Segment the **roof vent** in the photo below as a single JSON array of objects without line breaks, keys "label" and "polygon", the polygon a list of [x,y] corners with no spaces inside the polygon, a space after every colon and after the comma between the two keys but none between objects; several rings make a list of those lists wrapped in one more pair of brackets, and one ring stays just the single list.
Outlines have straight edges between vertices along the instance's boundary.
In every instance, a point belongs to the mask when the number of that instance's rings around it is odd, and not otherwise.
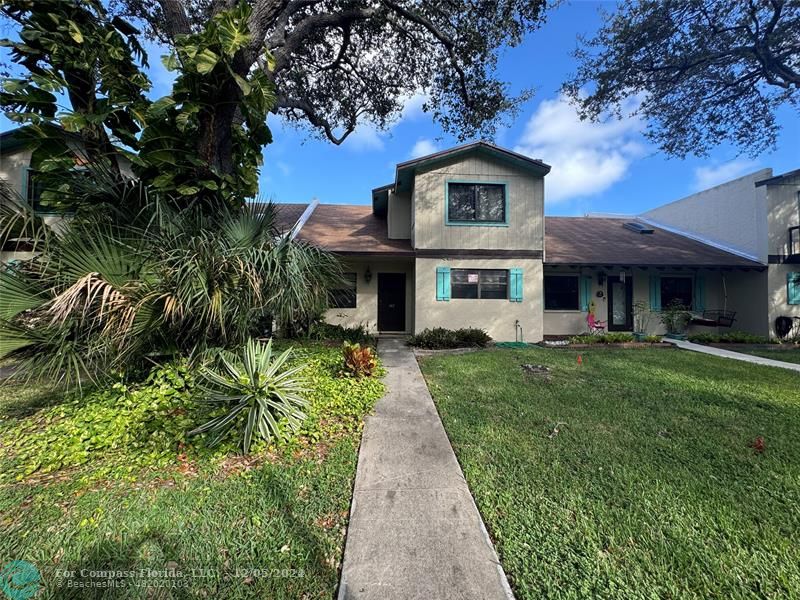
[{"label": "roof vent", "polygon": [[624,222],[623,227],[634,232],[641,234],[654,234],[654,229],[646,226],[641,223],[635,222]]}]

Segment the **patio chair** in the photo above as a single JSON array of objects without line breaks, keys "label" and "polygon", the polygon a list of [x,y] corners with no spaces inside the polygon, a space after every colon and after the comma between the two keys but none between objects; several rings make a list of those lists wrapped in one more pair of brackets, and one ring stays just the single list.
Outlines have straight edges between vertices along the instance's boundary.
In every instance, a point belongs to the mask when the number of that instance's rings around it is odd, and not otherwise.
[{"label": "patio chair", "polygon": [[600,335],[604,334],[606,329],[607,321],[600,321],[595,318],[594,314],[588,313],[586,318],[589,331],[590,335]]}]

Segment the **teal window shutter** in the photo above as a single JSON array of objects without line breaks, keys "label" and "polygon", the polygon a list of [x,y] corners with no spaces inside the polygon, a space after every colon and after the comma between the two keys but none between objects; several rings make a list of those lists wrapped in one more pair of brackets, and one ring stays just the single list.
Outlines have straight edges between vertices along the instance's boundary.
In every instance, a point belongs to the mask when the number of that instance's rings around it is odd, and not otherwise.
[{"label": "teal window shutter", "polygon": [[591,276],[582,276],[580,280],[580,303],[582,312],[588,312],[590,307],[591,298],[592,278]]},{"label": "teal window shutter", "polygon": [[511,302],[522,302],[523,298],[523,270],[520,268],[513,268],[509,270],[510,280],[510,292],[509,297]]},{"label": "teal window shutter", "polygon": [[800,305],[800,272],[789,272],[787,275],[787,302],[791,305]]},{"label": "teal window shutter", "polygon": [[437,284],[436,301],[449,301],[450,297],[451,284],[450,283],[450,268],[445,266],[441,266],[436,269]]},{"label": "teal window shutter", "polygon": [[705,293],[706,289],[704,276],[699,274],[695,276],[694,287],[694,296],[693,301],[695,312],[703,312],[705,309]]},{"label": "teal window shutter", "polygon": [[660,276],[656,275],[650,275],[650,305],[651,311],[660,312],[662,308],[661,305],[661,285]]}]

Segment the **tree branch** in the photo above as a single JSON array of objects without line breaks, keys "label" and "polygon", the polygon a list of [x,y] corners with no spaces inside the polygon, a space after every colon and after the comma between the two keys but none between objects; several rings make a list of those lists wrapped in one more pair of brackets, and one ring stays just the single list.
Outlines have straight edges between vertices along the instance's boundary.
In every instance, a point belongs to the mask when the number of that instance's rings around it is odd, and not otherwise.
[{"label": "tree branch", "polygon": [[317,113],[312,105],[305,100],[279,95],[273,113],[280,109],[297,110],[302,112],[311,125],[322,129],[328,139],[334,144],[339,145],[355,130],[357,124],[355,121],[348,124],[343,134],[337,136],[333,130],[333,128],[329,121]]}]

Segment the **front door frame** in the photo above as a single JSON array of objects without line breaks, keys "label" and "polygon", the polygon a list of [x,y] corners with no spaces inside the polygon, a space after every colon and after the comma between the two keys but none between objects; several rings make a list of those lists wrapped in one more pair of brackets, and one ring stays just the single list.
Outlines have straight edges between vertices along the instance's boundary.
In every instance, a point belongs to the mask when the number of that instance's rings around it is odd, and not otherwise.
[{"label": "front door frame", "polygon": [[[406,304],[407,282],[407,274],[403,272],[377,272],[378,281],[377,285],[378,303],[377,313],[378,332],[405,332],[407,327],[406,320]],[[402,284],[394,297],[386,297],[381,290],[381,280],[387,283],[389,279],[395,279],[396,283],[402,281]],[[392,311],[390,315],[386,313]]]},{"label": "front door frame", "polygon": [[[608,331],[633,331],[633,278],[631,274],[626,274],[625,281],[622,282],[618,275],[607,277],[607,327]],[[620,283],[624,283],[627,308],[626,321],[624,325],[615,325],[613,321],[613,283]]]}]

